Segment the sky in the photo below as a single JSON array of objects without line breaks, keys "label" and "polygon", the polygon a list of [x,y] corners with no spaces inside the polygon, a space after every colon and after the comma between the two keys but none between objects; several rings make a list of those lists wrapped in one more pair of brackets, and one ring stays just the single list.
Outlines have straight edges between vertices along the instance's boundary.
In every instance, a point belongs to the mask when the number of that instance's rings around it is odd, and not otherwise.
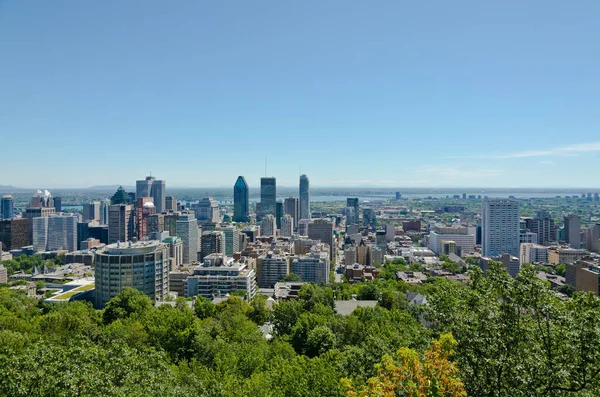
[{"label": "sky", "polygon": [[208,187],[232,186],[240,174],[255,188],[266,171],[282,185],[297,185],[299,170],[309,176],[312,186],[467,187],[598,187],[600,148],[600,2],[596,0],[412,1],[306,0],[300,1],[102,0],[0,0],[0,185],[42,188],[61,188],[133,183],[151,173],[171,186]]}]

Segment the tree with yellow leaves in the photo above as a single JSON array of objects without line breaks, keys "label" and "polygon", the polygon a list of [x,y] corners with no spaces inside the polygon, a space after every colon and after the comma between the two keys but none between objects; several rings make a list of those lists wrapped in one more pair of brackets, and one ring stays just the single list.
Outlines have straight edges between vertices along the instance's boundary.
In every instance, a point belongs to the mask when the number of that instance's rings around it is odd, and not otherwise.
[{"label": "tree with yellow leaves", "polygon": [[396,353],[397,359],[389,355],[383,356],[381,363],[377,365],[378,375],[368,380],[366,385],[355,391],[351,380],[343,378],[342,383],[346,390],[348,397],[394,397],[398,396],[415,397],[459,397],[467,395],[463,384],[458,375],[459,370],[453,362],[449,359],[452,354],[457,343],[450,333],[440,335],[440,339],[433,341],[430,347],[425,353],[423,362],[416,351],[405,347],[399,349]]}]

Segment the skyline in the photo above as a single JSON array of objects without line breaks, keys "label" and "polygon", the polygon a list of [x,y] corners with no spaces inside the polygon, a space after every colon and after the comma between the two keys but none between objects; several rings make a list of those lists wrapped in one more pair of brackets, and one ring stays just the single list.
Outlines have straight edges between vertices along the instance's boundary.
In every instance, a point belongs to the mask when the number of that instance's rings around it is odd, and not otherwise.
[{"label": "skyline", "polygon": [[428,4],[403,4],[386,0],[374,8],[367,4],[307,1],[297,5],[274,2],[221,4],[188,2],[168,9],[159,1],[91,2],[54,1],[38,3],[7,1],[0,3],[0,53],[5,54],[0,82],[0,140],[3,169],[0,184],[26,188],[72,189],[119,184],[130,185],[150,172],[174,187],[231,188],[238,175],[244,175],[251,187],[258,187],[267,156],[268,174],[276,177],[279,186],[297,186],[300,172],[309,176],[311,187],[448,188],[595,188],[598,182],[584,169],[597,163],[600,150],[598,107],[600,55],[590,49],[596,48],[598,3],[565,4],[557,1],[506,2],[492,5],[474,1]]}]

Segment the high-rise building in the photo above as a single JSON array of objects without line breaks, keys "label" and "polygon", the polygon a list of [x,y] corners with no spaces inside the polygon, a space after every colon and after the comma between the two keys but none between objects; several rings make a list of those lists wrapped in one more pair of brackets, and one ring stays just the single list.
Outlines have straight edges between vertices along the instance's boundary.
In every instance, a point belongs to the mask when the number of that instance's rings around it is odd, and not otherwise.
[{"label": "high-rise building", "polygon": [[263,236],[275,236],[277,228],[276,225],[276,221],[275,216],[270,214],[266,214],[262,219],[260,224],[261,234]]},{"label": "high-rise building", "polygon": [[237,252],[241,251],[239,247],[239,243],[240,239],[239,234],[239,230],[235,227],[231,226],[223,228],[223,232],[225,240],[225,245],[224,249],[225,255],[231,257]]},{"label": "high-rise building", "polygon": [[109,243],[126,242],[130,240],[134,237],[134,230],[135,214],[133,205],[127,204],[117,204],[109,206],[109,220],[108,224],[109,228]]},{"label": "high-rise building", "polygon": [[600,224],[596,224],[588,227],[584,229],[585,233],[585,249],[586,249],[592,252],[600,253]]},{"label": "high-rise building", "polygon": [[124,204],[132,204],[136,201],[132,200],[132,199],[130,194],[126,192],[124,188],[120,185],[119,187],[113,196],[112,196],[110,201],[111,205]]},{"label": "high-rise building", "polygon": [[475,252],[475,244],[476,238],[474,233],[469,231],[469,227],[455,226],[451,227],[435,226],[429,236],[429,248],[437,255],[442,255],[442,241],[454,241],[457,246],[461,247],[463,254],[469,254]]},{"label": "high-rise building", "polygon": [[300,219],[299,210],[299,199],[297,198],[292,197],[284,199],[284,214],[290,215],[293,219],[293,226],[295,230],[298,226],[298,223]]},{"label": "high-rise building", "polygon": [[141,197],[137,199],[136,218],[136,231],[138,240],[141,240],[149,236],[149,217],[156,214],[156,208],[153,203],[153,198],[149,197]]},{"label": "high-rise building", "polygon": [[308,254],[296,256],[292,261],[291,268],[292,273],[297,275],[305,282],[312,282],[318,284],[327,284],[329,280],[329,255],[325,252],[312,252]]},{"label": "high-rise building", "polygon": [[3,249],[7,251],[20,248],[26,246],[31,245],[32,238],[31,227],[31,219],[9,219],[7,220],[0,220],[0,241],[2,244]]},{"label": "high-rise building", "polygon": [[260,209],[261,211],[259,215],[260,220],[265,215],[270,214],[274,216],[276,215],[276,177],[262,177],[261,180],[261,196]]},{"label": "high-rise building", "polygon": [[365,226],[369,226],[373,228],[377,226],[376,214],[374,209],[372,208],[364,208],[363,211],[363,225]]},{"label": "high-rise building", "polygon": [[[199,249],[199,243],[198,245],[199,235],[198,226],[194,212],[185,212],[177,216],[176,221],[176,236],[182,239],[183,245],[183,264],[189,264],[197,260]],[[167,218],[171,215],[165,215],[165,224],[167,224]]]},{"label": "high-rise building", "polygon": [[225,239],[223,231],[210,231],[202,233],[200,261],[203,261],[205,257],[211,254],[219,254],[224,255],[225,247]]},{"label": "high-rise building", "polygon": [[104,225],[108,225],[109,215],[109,208],[111,204],[110,199],[102,199],[100,202],[100,221],[99,219],[100,224]]},{"label": "high-rise building", "polygon": [[79,216],[74,214],[66,214],[60,213],[45,217],[35,218],[32,220],[33,234],[33,247],[36,252],[49,251],[67,250],[71,252],[77,250],[78,246],[77,241],[77,233]]},{"label": "high-rise building", "polygon": [[256,261],[257,277],[257,283],[259,288],[273,288],[275,284],[283,279],[290,272],[290,268],[288,258],[284,256],[274,254],[271,250],[269,252],[258,257]]},{"label": "high-rise building", "polygon": [[14,215],[14,203],[13,196],[11,195],[3,195],[1,199],[0,200],[0,219],[12,219]]},{"label": "high-rise building", "polygon": [[201,223],[213,223],[217,224],[221,222],[218,202],[214,198],[210,197],[204,197],[197,203],[192,205],[192,208],[195,212],[197,221]]},{"label": "high-rise building", "polygon": [[333,232],[334,226],[330,220],[326,219],[315,219],[308,224],[308,238],[315,240],[319,240],[324,243],[329,245],[329,259],[331,260],[334,256]]},{"label": "high-rise building", "polygon": [[54,206],[55,210],[57,213],[62,212],[62,198],[60,197],[54,197]]},{"label": "high-rise building", "polygon": [[297,230],[299,235],[302,236],[308,236],[308,231],[309,225],[311,221],[309,220],[300,220],[298,223],[298,228]]},{"label": "high-rise building", "polygon": [[166,196],[165,201],[165,211],[177,211],[177,202],[174,196]]},{"label": "high-rise building", "polygon": [[144,293],[153,301],[163,301],[168,293],[169,253],[169,246],[154,240],[148,241],[111,244],[95,253],[95,302],[97,308],[103,308],[109,300],[116,296],[126,287],[132,287]]},{"label": "high-rise building", "polygon": [[519,202],[511,199],[487,199],[483,201],[482,214],[482,255],[486,257],[498,256],[507,253],[518,258],[519,254],[520,221],[519,216]]},{"label": "high-rise building", "polygon": [[284,214],[283,205],[283,203],[279,201],[277,201],[276,204],[276,225],[277,229],[280,229],[281,227],[281,218]]},{"label": "high-rise building", "polygon": [[[346,214],[347,218],[346,221],[346,225],[359,224],[359,218],[360,214],[359,209],[359,199],[357,198],[347,198],[346,209]],[[352,208],[352,211],[348,211],[348,208]]]},{"label": "high-rise building", "polygon": [[533,233],[536,233],[538,238],[537,243],[543,245],[549,245],[552,243],[557,241],[555,222],[547,211],[541,211],[533,218],[525,218],[525,227]]},{"label": "high-rise building", "polygon": [[310,219],[310,199],[309,182],[309,178],[304,174],[300,176],[299,187],[300,215],[300,219]]},{"label": "high-rise building", "polygon": [[93,202],[83,204],[83,208],[82,212],[83,214],[83,221],[94,221],[92,220],[100,221],[101,202],[97,201],[91,201]]},{"label": "high-rise building", "polygon": [[48,217],[40,217],[31,219],[32,235],[32,243],[34,252],[41,252],[46,251],[48,235]]},{"label": "high-rise building", "polygon": [[293,233],[293,218],[289,214],[285,214],[281,219],[281,223],[280,234],[281,237],[292,237]]},{"label": "high-rise building", "polygon": [[581,248],[581,221],[578,215],[571,214],[564,217],[564,224],[565,242],[569,244],[572,248],[577,249]]},{"label": "high-rise building", "polygon": [[163,214],[150,214],[148,217],[148,236],[152,236],[156,233],[162,232],[165,230],[164,227],[164,219],[165,215]]},{"label": "high-rise building", "polygon": [[152,197],[157,213],[161,213],[165,209],[166,205],[166,192],[165,181],[161,180],[157,180],[155,177],[149,176],[142,180],[136,181],[136,200],[141,197]]},{"label": "high-rise building", "polygon": [[[178,212],[170,212],[164,214],[164,231],[169,232],[170,237],[171,236],[177,236],[177,220],[179,219],[180,213]],[[195,213],[194,216],[194,221],[196,221],[195,218]]]},{"label": "high-rise building", "polygon": [[234,185],[234,209],[233,222],[248,222],[249,218],[249,190],[247,182],[243,176],[238,176],[238,177]]}]

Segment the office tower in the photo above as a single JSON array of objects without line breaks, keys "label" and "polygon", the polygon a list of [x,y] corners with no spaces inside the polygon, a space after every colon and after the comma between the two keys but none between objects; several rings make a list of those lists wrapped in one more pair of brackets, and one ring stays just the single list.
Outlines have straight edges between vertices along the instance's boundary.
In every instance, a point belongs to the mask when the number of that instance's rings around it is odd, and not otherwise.
[{"label": "office tower", "polygon": [[308,236],[308,228],[311,221],[309,220],[300,220],[298,224],[298,234],[301,236]]},{"label": "office tower", "polygon": [[293,233],[293,219],[290,215],[286,214],[281,218],[281,222],[280,235],[282,237],[292,237]]},{"label": "office tower", "polygon": [[30,208],[54,208],[54,200],[51,194],[48,190],[40,191],[42,190],[37,190],[30,202]]},{"label": "office tower", "polygon": [[83,221],[94,221],[92,220],[100,221],[101,202],[97,201],[91,201],[93,202],[83,204],[83,208],[82,212],[83,214]]},{"label": "office tower", "polygon": [[182,240],[178,237],[168,236],[170,237],[165,238],[162,242],[169,246],[169,270],[173,271],[183,264],[183,244]]},{"label": "office tower", "polygon": [[399,192],[395,192],[395,198],[396,200],[400,200],[401,198],[401,193]]},{"label": "office tower", "polygon": [[600,253],[600,224],[596,224],[588,227],[589,228],[584,229],[585,233],[585,249],[592,252]]},{"label": "office tower", "polygon": [[165,209],[166,205],[166,198],[165,194],[166,192],[165,181],[161,180],[157,180],[155,177],[149,176],[142,180],[136,181],[136,191],[135,196],[136,200],[142,197],[152,197],[157,213],[161,213]]},{"label": "office tower", "polygon": [[31,245],[31,240],[32,236],[31,229],[31,219],[10,219],[8,220],[0,220],[0,241],[2,244],[3,250],[7,251]]},{"label": "office tower", "polygon": [[177,202],[174,196],[166,196],[165,201],[165,211],[177,211]]},{"label": "office tower", "polygon": [[99,240],[103,244],[108,244],[109,238],[109,229],[108,225],[94,225],[90,223],[88,226],[88,238],[93,238]]},{"label": "office tower", "polygon": [[533,218],[525,218],[525,227],[533,233],[536,233],[538,238],[537,243],[543,245],[549,245],[554,242],[557,241],[556,236],[556,229],[554,221],[550,215],[547,211],[541,211]]},{"label": "office tower", "polygon": [[109,228],[109,235],[108,237],[109,243],[124,242],[131,240],[134,236],[134,225],[135,219],[134,206],[129,204],[117,204],[109,206],[109,220],[108,224]]},{"label": "office tower", "polygon": [[108,301],[119,294],[124,287],[132,287],[144,293],[153,301],[163,301],[168,293],[169,246],[158,241],[142,241],[144,242],[111,244],[95,253],[95,306],[99,309],[104,307]]},{"label": "office tower", "polygon": [[60,197],[54,197],[54,207],[56,212],[62,212],[62,198]]},{"label": "office tower", "polygon": [[208,255],[203,264],[194,268],[193,274],[187,278],[185,288],[186,296],[190,297],[202,295],[206,298],[211,299],[218,296],[224,296],[227,294],[232,294],[237,291],[244,291],[247,300],[251,300],[255,295],[257,290],[256,283],[256,275],[254,269],[246,263],[233,261],[235,260],[218,254]]},{"label": "office tower", "polygon": [[225,239],[223,231],[211,231],[202,233],[201,246],[201,250],[200,261],[203,261],[205,257],[211,254],[218,254],[225,255]]},{"label": "office tower", "polygon": [[12,196],[10,195],[3,195],[1,199],[0,200],[0,219],[12,219],[14,215],[14,201]]},{"label": "office tower", "polygon": [[89,231],[89,230],[90,225],[94,225],[98,224],[94,221],[82,221],[77,223],[77,249],[80,250],[82,249],[82,243],[90,238]]},{"label": "office tower", "polygon": [[232,226],[228,227],[224,227],[223,232],[225,241],[225,245],[224,249],[225,255],[232,257],[235,253],[241,251],[239,247],[240,235],[240,231],[235,227]]},{"label": "office tower", "polygon": [[317,284],[327,284],[329,280],[329,255],[325,252],[312,252],[306,255],[297,256],[292,260],[291,271],[298,276],[305,282],[313,282]]},{"label": "office tower", "polygon": [[371,208],[364,208],[363,211],[363,225],[365,226],[369,226],[373,228],[375,228],[377,224],[375,210]]},{"label": "office tower", "polygon": [[234,185],[234,209],[233,222],[249,222],[249,189],[245,179],[243,176],[238,176],[238,177]]},{"label": "office tower", "polygon": [[111,198],[110,203],[111,201],[111,205],[124,204],[133,204],[135,201],[131,199],[131,198],[130,194],[126,192],[124,188],[120,186],[115,193]]},{"label": "office tower", "polygon": [[308,238],[315,240],[319,240],[324,243],[329,245],[329,259],[331,260],[334,256],[333,232],[334,226],[332,222],[327,219],[316,219],[308,223]]},{"label": "office tower", "polygon": [[163,214],[150,214],[148,217],[148,235],[151,236],[157,233],[165,231],[164,226],[164,221],[165,215]]},{"label": "office tower", "polygon": [[[177,220],[179,219],[180,213],[178,212],[171,212],[173,213],[168,213],[164,214],[164,231],[169,232],[170,237],[171,236],[177,236]],[[195,219],[195,214],[194,216],[194,221]]]},{"label": "office tower", "polygon": [[192,205],[192,208],[195,212],[197,221],[201,223],[213,223],[217,224],[221,222],[218,202],[214,198],[210,197],[205,197],[200,200],[200,202]]},{"label": "office tower", "polygon": [[137,199],[136,218],[136,232],[138,240],[141,240],[149,236],[149,217],[156,214],[156,208],[153,203],[153,198],[149,197],[141,197]]},{"label": "office tower", "polygon": [[262,177],[261,180],[261,200],[260,205],[261,211],[258,215],[261,220],[264,215],[270,214],[274,216],[276,215],[276,178],[272,177]]},{"label": "office tower", "polygon": [[275,216],[270,214],[266,214],[262,219],[260,225],[261,232],[261,236],[275,236],[277,228],[276,225],[276,221]]},{"label": "office tower", "polygon": [[564,224],[565,242],[569,244],[573,248],[578,250],[581,246],[581,223],[580,219],[577,215],[571,214],[564,217]]},{"label": "office tower", "polygon": [[528,263],[532,264],[537,263],[548,263],[548,255],[549,249],[548,247],[533,243],[521,243],[520,246],[520,254],[519,258],[521,264]]},{"label": "office tower", "polygon": [[[176,236],[182,239],[183,245],[183,263],[188,264],[197,261],[199,249],[199,234],[197,221],[193,212],[185,212],[180,214],[176,220]],[[171,215],[165,215],[165,224],[167,223],[167,219]]]},{"label": "office tower", "polygon": [[149,176],[144,179],[145,180],[140,180],[136,181],[136,199],[142,197],[149,197],[151,196],[152,184],[155,179],[156,181],[156,177]]},{"label": "office tower", "polygon": [[274,254],[271,250],[269,252],[258,257],[256,261],[257,283],[259,288],[273,288],[277,282],[281,281],[290,272],[289,267],[289,262],[287,257]]},{"label": "office tower", "polygon": [[111,204],[110,199],[102,199],[100,202],[100,218],[99,220],[100,224],[104,225],[108,225],[109,213],[109,208]]},{"label": "office tower", "polygon": [[54,214],[48,217],[41,217],[32,219],[33,237],[33,248],[36,252],[66,250],[69,251],[74,251],[78,249],[77,238],[77,228],[79,219],[79,215],[70,215],[62,214]]},{"label": "office tower", "polygon": [[310,199],[309,182],[309,178],[304,174],[300,176],[299,189],[300,215],[300,219],[310,219]]},{"label": "office tower", "polygon": [[31,219],[32,235],[32,243],[34,252],[42,252],[46,250],[48,235],[48,217],[40,217]]},{"label": "office tower", "polygon": [[286,198],[284,201],[284,214],[286,214],[290,215],[293,219],[294,224],[293,225],[293,226],[295,230],[298,226],[299,218],[299,199],[297,198],[289,197],[291,198]]},{"label": "office tower", "polygon": [[519,202],[511,199],[486,199],[483,201],[482,214],[482,255],[486,257],[498,256],[507,253],[513,256],[519,256],[519,233],[520,229],[519,214]]},{"label": "office tower", "polygon": [[278,201],[277,203],[276,201],[276,225],[277,229],[280,229],[281,227],[281,218],[284,214],[283,205],[283,203]]},{"label": "office tower", "polygon": [[[359,198],[347,198],[346,211],[346,225],[352,225],[354,224],[359,225]],[[350,207],[352,210],[348,211]]]}]

